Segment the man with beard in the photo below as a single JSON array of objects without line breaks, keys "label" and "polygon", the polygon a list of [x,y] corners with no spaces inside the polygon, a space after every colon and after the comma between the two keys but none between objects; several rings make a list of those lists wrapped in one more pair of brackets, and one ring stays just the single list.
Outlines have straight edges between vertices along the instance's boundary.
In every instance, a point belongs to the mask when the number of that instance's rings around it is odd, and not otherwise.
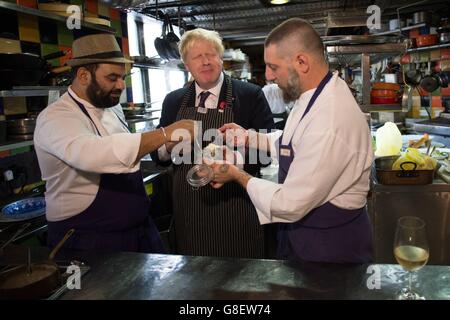
[{"label": "man with beard", "polygon": [[120,96],[125,87],[125,64],[132,62],[124,58],[113,34],[95,34],[76,39],[73,44],[73,59],[67,62],[73,69],[74,78],[67,92],[41,112],[38,118],[34,136],[35,148],[43,178],[46,182],[46,217],[48,221],[48,244],[53,247],[69,229],[75,229],[75,234],[63,245],[67,248],[79,250],[157,252],[164,251],[158,232],[149,215],[149,201],[144,188],[142,175],[140,169],[140,158],[167,142],[177,128],[193,137],[194,121],[184,120],[154,131],[142,133],[131,133],[128,129],[119,101]]},{"label": "man with beard", "polygon": [[344,81],[335,74],[330,73],[324,55],[324,48],[319,36],[312,26],[302,19],[294,18],[286,21],[272,30],[265,42],[266,79],[278,84],[287,100],[296,100],[295,105],[288,118],[284,131],[266,135],[248,132],[235,124],[228,124],[219,129],[227,136],[227,129],[240,130],[243,134],[232,142],[261,148],[265,145],[271,146],[273,155],[278,155],[279,163],[278,183],[257,179],[229,164],[214,164],[214,187],[219,188],[228,181],[236,181],[246,189],[256,209],[260,223],[279,223],[277,256],[282,259],[343,263],[364,263],[372,261],[372,244],[371,227],[365,207],[369,184],[370,170],[373,158],[370,132],[363,114]]}]

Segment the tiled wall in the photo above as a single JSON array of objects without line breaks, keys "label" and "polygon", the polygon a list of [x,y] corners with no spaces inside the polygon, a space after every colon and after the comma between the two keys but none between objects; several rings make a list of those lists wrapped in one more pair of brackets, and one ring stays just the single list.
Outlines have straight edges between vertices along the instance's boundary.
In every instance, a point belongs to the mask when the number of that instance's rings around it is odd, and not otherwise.
[{"label": "tiled wall", "polygon": [[[71,55],[70,51],[73,40],[82,35],[94,32],[96,33],[101,31],[87,29],[83,27],[79,30],[69,30],[64,23],[54,20],[50,20],[27,14],[24,14],[13,11],[0,8],[0,21],[1,25],[0,34],[0,52],[25,52],[37,54],[41,56],[61,50],[68,52],[65,57],[49,60],[50,64],[55,67],[64,65],[66,60],[70,59]],[[89,13],[90,15],[109,20],[111,24],[111,27],[115,29],[115,36],[125,55],[129,57],[129,52],[126,17],[126,14],[115,9],[106,6],[94,0],[64,0],[60,2],[73,4],[82,5],[85,13]],[[36,9],[39,2],[46,2],[39,0],[16,0],[5,0],[16,4]],[[132,101],[131,79],[127,79],[127,100]]]}]

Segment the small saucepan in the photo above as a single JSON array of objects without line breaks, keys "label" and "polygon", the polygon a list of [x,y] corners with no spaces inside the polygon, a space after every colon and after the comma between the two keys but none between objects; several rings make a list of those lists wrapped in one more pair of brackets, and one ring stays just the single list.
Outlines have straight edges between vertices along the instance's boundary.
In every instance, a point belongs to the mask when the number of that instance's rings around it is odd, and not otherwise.
[{"label": "small saucepan", "polygon": [[47,261],[19,266],[6,271],[0,275],[0,299],[40,299],[48,297],[57,287],[61,285],[61,276],[60,271],[57,265],[53,260],[57,252],[66,241],[75,231],[74,229],[70,229],[62,239],[51,252]]}]

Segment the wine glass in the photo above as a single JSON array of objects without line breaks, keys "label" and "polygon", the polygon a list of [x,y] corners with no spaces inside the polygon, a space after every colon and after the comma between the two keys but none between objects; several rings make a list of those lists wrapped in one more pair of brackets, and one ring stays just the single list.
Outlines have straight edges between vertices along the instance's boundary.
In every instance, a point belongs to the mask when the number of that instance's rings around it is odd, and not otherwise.
[{"label": "wine glass", "polygon": [[426,236],[425,222],[419,218],[410,216],[400,217],[397,223],[394,245],[394,254],[397,261],[402,267],[405,270],[409,272],[409,286],[401,289],[397,295],[397,299],[402,300],[410,300],[425,299],[412,289],[412,272],[420,269],[427,263],[429,256],[429,249]]}]

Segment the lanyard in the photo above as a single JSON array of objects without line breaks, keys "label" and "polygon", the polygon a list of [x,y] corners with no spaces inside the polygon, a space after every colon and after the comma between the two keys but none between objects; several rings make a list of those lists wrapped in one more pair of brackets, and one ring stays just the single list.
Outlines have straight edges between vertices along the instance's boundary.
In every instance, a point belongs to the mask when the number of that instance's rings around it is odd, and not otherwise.
[{"label": "lanyard", "polygon": [[325,86],[330,80],[332,76],[332,72],[328,72],[324,78],[322,79],[313,95],[310,100],[305,111],[302,116],[301,121],[310,110],[312,107],[314,103],[323,90]]},{"label": "lanyard", "polygon": [[[71,92],[67,92],[69,95],[71,97],[81,110],[90,120],[94,126],[99,136],[101,136],[101,135],[98,129],[93,120],[87,111],[84,105],[75,99],[70,93]],[[132,132],[131,131],[126,123],[113,111],[113,112],[125,128],[130,132]]]}]

